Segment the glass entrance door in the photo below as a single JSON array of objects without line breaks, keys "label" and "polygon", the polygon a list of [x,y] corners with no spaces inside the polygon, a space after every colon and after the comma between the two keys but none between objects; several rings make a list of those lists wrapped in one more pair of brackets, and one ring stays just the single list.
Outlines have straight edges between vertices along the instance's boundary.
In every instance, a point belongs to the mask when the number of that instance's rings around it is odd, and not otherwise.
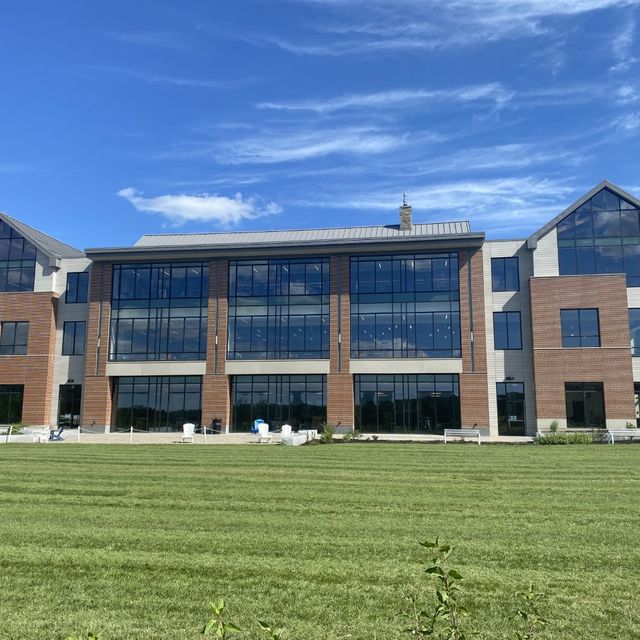
[{"label": "glass entrance door", "polygon": [[75,427],[79,426],[80,416],[82,385],[76,384],[65,384],[59,386],[58,423],[58,427]]},{"label": "glass entrance door", "polygon": [[525,436],[525,414],[524,387],[523,383],[513,383],[497,383],[497,398],[499,435],[518,436]]}]

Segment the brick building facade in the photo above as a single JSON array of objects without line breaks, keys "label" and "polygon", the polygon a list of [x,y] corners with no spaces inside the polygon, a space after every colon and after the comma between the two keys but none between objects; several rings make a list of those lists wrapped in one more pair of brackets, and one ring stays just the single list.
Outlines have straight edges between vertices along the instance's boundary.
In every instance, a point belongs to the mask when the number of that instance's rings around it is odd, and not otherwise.
[{"label": "brick building facade", "polygon": [[[399,225],[312,230],[143,236],[135,246],[78,251],[0,213],[0,421],[115,429],[177,430],[185,420],[229,430],[247,430],[258,417],[274,426],[317,427],[326,422],[365,432],[440,432],[445,428],[477,426],[494,435],[530,435],[556,421],[561,429],[619,427],[636,420],[640,378],[640,324],[640,200],[604,181],[526,240],[487,240],[466,222],[413,224],[411,208],[403,205]],[[16,271],[13,246],[20,247],[26,277]]]}]

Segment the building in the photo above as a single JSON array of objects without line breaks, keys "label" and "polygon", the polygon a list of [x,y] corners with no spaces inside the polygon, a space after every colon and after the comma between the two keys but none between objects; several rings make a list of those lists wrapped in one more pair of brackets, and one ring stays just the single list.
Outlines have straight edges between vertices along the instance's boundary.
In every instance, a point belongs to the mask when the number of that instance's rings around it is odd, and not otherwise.
[{"label": "building", "polygon": [[400,224],[307,230],[145,235],[134,246],[78,251],[0,213],[0,423],[61,424],[97,429],[178,430],[184,421],[208,425],[217,420],[225,431],[246,431],[257,417],[273,425],[318,426],[325,421],[365,432],[440,432],[445,428],[478,426],[494,435],[531,435],[557,421],[560,428],[622,427],[636,421],[640,376],[640,323],[640,201],[605,180],[526,240],[487,240],[466,222],[414,224],[410,205],[400,206]]}]

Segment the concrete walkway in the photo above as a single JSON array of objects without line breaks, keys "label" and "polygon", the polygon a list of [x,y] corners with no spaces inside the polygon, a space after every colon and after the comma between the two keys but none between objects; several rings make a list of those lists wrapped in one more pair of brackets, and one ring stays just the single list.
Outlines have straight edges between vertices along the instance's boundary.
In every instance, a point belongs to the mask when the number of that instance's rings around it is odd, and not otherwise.
[{"label": "concrete walkway", "polygon": [[[131,434],[127,432],[107,433],[95,433],[81,432],[78,438],[78,430],[70,430],[66,429],[63,434],[64,440],[60,442],[51,442],[47,444],[75,444],[79,442],[83,444],[136,444],[140,445],[161,444],[181,444],[181,432],[135,432]],[[377,434],[377,442],[410,442],[437,443],[443,441],[443,436],[439,435],[413,434]],[[255,435],[247,433],[232,433],[226,434],[206,435],[206,445],[233,444],[257,444]],[[486,437],[481,438],[483,443],[499,443],[520,444],[531,443],[533,438],[525,437],[501,436],[492,438]],[[194,439],[194,444],[205,444],[205,437],[201,434],[195,434]],[[363,434],[360,440],[374,442],[374,434]],[[273,433],[272,444],[281,444],[281,438],[279,433]],[[465,443],[474,444],[474,439],[467,439]],[[340,439],[342,435],[337,435],[335,439]]]}]

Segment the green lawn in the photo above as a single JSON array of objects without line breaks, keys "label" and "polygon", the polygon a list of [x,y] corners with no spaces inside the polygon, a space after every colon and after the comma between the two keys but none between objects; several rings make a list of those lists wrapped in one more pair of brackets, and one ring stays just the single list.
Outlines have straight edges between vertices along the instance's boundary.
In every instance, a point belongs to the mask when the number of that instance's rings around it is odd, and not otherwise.
[{"label": "green lawn", "polygon": [[[0,445],[0,638],[49,640],[73,633],[99,632],[105,640],[156,638],[177,640],[197,637],[211,597],[224,594],[233,622],[246,627],[256,617],[284,621],[291,640],[390,640],[403,637],[403,595],[430,582],[420,570],[427,557],[415,541],[439,536],[458,545],[453,563],[466,576],[465,601],[481,638],[513,638],[513,593],[531,584],[548,594],[547,613],[551,623],[543,638],[638,639],[640,628],[640,446],[580,446],[564,447],[445,445],[384,445],[379,443],[287,448],[276,446],[214,446]],[[254,629],[238,638],[260,637]]]}]

